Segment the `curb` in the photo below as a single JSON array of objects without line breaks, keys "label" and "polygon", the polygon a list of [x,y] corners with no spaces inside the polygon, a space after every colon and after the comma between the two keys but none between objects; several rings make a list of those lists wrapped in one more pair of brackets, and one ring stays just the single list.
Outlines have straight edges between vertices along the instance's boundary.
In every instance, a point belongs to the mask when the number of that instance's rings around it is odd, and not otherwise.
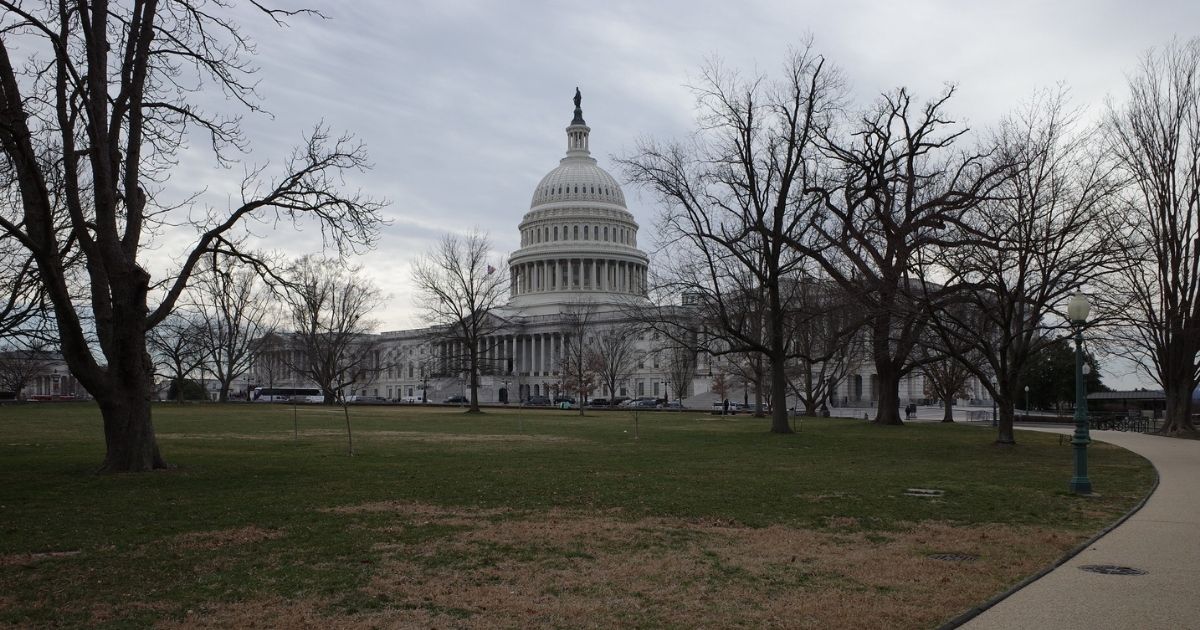
[{"label": "curb", "polygon": [[1025,578],[1007,590],[964,612],[938,627],[938,630],[952,630],[961,626],[1035,581],[1061,566],[1079,554],[1100,539],[1125,522],[1144,507],[1157,490],[1160,480],[1159,471],[1152,461],[1143,457],[1150,462],[1155,474],[1153,485],[1147,494],[1134,506],[1117,520],[1092,537],[1077,546],[1056,561],[1037,572]]}]

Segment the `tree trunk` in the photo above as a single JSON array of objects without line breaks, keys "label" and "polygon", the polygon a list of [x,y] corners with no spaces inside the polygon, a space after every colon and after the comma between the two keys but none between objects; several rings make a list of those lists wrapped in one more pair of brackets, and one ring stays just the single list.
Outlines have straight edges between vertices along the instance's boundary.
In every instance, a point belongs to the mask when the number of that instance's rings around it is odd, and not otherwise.
[{"label": "tree trunk", "polygon": [[998,410],[998,435],[995,443],[1001,445],[1015,445],[1014,420],[1014,403],[1012,399],[1004,399],[1001,397],[994,401]]},{"label": "tree trunk", "polygon": [[878,402],[877,413],[874,423],[881,425],[900,425],[904,424],[899,412],[899,397],[898,393],[900,376],[892,370],[890,365],[886,365],[881,369],[877,364]]},{"label": "tree trunk", "polygon": [[222,381],[220,384],[218,402],[227,403],[229,400],[230,383],[226,381]]},{"label": "tree trunk", "polygon": [[348,456],[354,456],[350,414],[349,413],[349,406],[343,403],[342,407],[345,419],[346,429],[347,427],[348,449]]},{"label": "tree trunk", "polygon": [[1172,436],[1196,431],[1191,415],[1192,411],[1192,395],[1191,388],[1181,384],[1170,384],[1165,388],[1166,400],[1165,416],[1163,425],[1158,432],[1163,435]]},{"label": "tree trunk", "polygon": [[469,370],[470,368],[469,380],[470,398],[467,413],[480,413],[478,398],[479,372],[479,364],[478,343],[478,339],[472,339],[468,341],[469,351]]},{"label": "tree trunk", "polygon": [[817,397],[814,391],[814,385],[812,375],[811,364],[806,367],[805,376],[805,396],[803,400],[805,407],[805,415],[811,417],[816,417]]},{"label": "tree trunk", "polygon": [[[128,472],[139,472],[168,468],[160,455],[151,418],[149,356],[143,352],[131,351],[118,356],[134,365],[110,365],[108,370],[114,370],[116,379],[121,385],[102,391],[92,392],[101,410],[106,444],[106,454],[100,469],[101,473]],[[134,354],[144,355],[141,360],[133,359]]]},{"label": "tree trunk", "polygon": [[[793,432],[788,420],[788,412],[786,402],[787,384],[784,360],[782,356],[772,357],[770,368],[771,384],[771,433],[789,434]],[[783,352],[777,352],[779,356]]]},{"label": "tree trunk", "polygon": [[949,398],[943,398],[944,406],[944,414],[941,423],[954,423],[953,414],[953,400]]}]

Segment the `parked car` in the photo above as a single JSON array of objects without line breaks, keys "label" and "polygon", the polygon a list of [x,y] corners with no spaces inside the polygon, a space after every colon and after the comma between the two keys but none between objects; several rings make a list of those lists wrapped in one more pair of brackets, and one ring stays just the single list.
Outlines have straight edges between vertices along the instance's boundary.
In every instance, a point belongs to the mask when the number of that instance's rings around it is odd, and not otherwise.
[{"label": "parked car", "polygon": [[613,407],[624,406],[629,406],[626,404],[630,399],[626,397],[615,397],[609,401],[609,406]]},{"label": "parked car", "polygon": [[608,399],[602,398],[592,398],[588,403],[588,407],[606,407],[610,404]]},{"label": "parked car", "polygon": [[550,406],[551,402],[548,397],[540,396],[530,396],[523,404],[526,406]]},{"label": "parked car", "polygon": [[468,404],[470,401],[466,396],[458,395],[447,397],[443,402],[445,404]]},{"label": "parked car", "polygon": [[669,401],[664,404],[660,405],[660,408],[667,409],[680,410],[684,408],[681,402],[677,401]]},{"label": "parked car", "polygon": [[553,402],[556,406],[566,403],[572,406],[576,405],[575,404],[575,399],[571,397],[562,396],[554,398]]},{"label": "parked car", "polygon": [[648,398],[639,398],[632,401],[631,407],[644,408],[656,408],[660,405],[658,399],[650,397]]},{"label": "parked car", "polygon": [[417,404],[423,402],[419,396],[405,396],[400,399],[400,403],[411,404]]}]

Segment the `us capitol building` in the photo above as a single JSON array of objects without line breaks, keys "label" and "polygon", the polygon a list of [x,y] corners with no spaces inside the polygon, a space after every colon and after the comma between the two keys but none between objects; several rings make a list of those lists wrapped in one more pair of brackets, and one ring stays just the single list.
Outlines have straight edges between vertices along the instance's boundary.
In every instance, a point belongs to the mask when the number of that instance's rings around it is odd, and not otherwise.
[{"label": "us capitol building", "polygon": [[[495,335],[479,344],[484,353],[481,365],[500,367],[480,376],[479,403],[518,403],[532,396],[552,397],[563,391],[560,363],[563,357],[568,315],[585,306],[590,312],[589,328],[626,327],[635,338],[637,358],[630,377],[611,393],[598,386],[591,397],[636,397],[675,398],[667,372],[667,353],[652,333],[639,331],[622,313],[622,306],[647,301],[649,256],[638,247],[638,224],[628,210],[621,186],[589,153],[590,127],[585,123],[577,89],[573,119],[566,128],[566,155],[535,186],[530,206],[519,224],[520,246],[509,258],[510,300],[492,313],[503,323]],[[383,332],[380,351],[387,367],[367,383],[358,384],[344,394],[378,396],[393,400],[441,402],[446,397],[465,394],[469,386],[465,374],[442,374],[443,357],[456,354],[458,350],[433,341],[432,328]],[[710,389],[720,361],[701,352],[684,401],[688,407],[706,407],[718,398]],[[869,364],[863,364],[838,386],[837,399],[866,406],[874,396]],[[901,400],[924,398],[920,377],[902,383]],[[733,381],[727,395],[733,401],[753,400],[753,392]],[[286,375],[272,384],[280,387],[309,385]],[[265,386],[261,372],[255,378]]]}]

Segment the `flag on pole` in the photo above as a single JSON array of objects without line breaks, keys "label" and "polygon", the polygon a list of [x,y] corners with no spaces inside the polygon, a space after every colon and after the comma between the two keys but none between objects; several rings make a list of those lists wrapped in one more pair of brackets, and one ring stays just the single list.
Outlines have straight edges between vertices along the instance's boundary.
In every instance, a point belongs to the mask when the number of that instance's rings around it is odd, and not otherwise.
[{"label": "flag on pole", "polygon": [[490,275],[496,271],[495,267],[489,264],[487,267],[487,274]]}]

